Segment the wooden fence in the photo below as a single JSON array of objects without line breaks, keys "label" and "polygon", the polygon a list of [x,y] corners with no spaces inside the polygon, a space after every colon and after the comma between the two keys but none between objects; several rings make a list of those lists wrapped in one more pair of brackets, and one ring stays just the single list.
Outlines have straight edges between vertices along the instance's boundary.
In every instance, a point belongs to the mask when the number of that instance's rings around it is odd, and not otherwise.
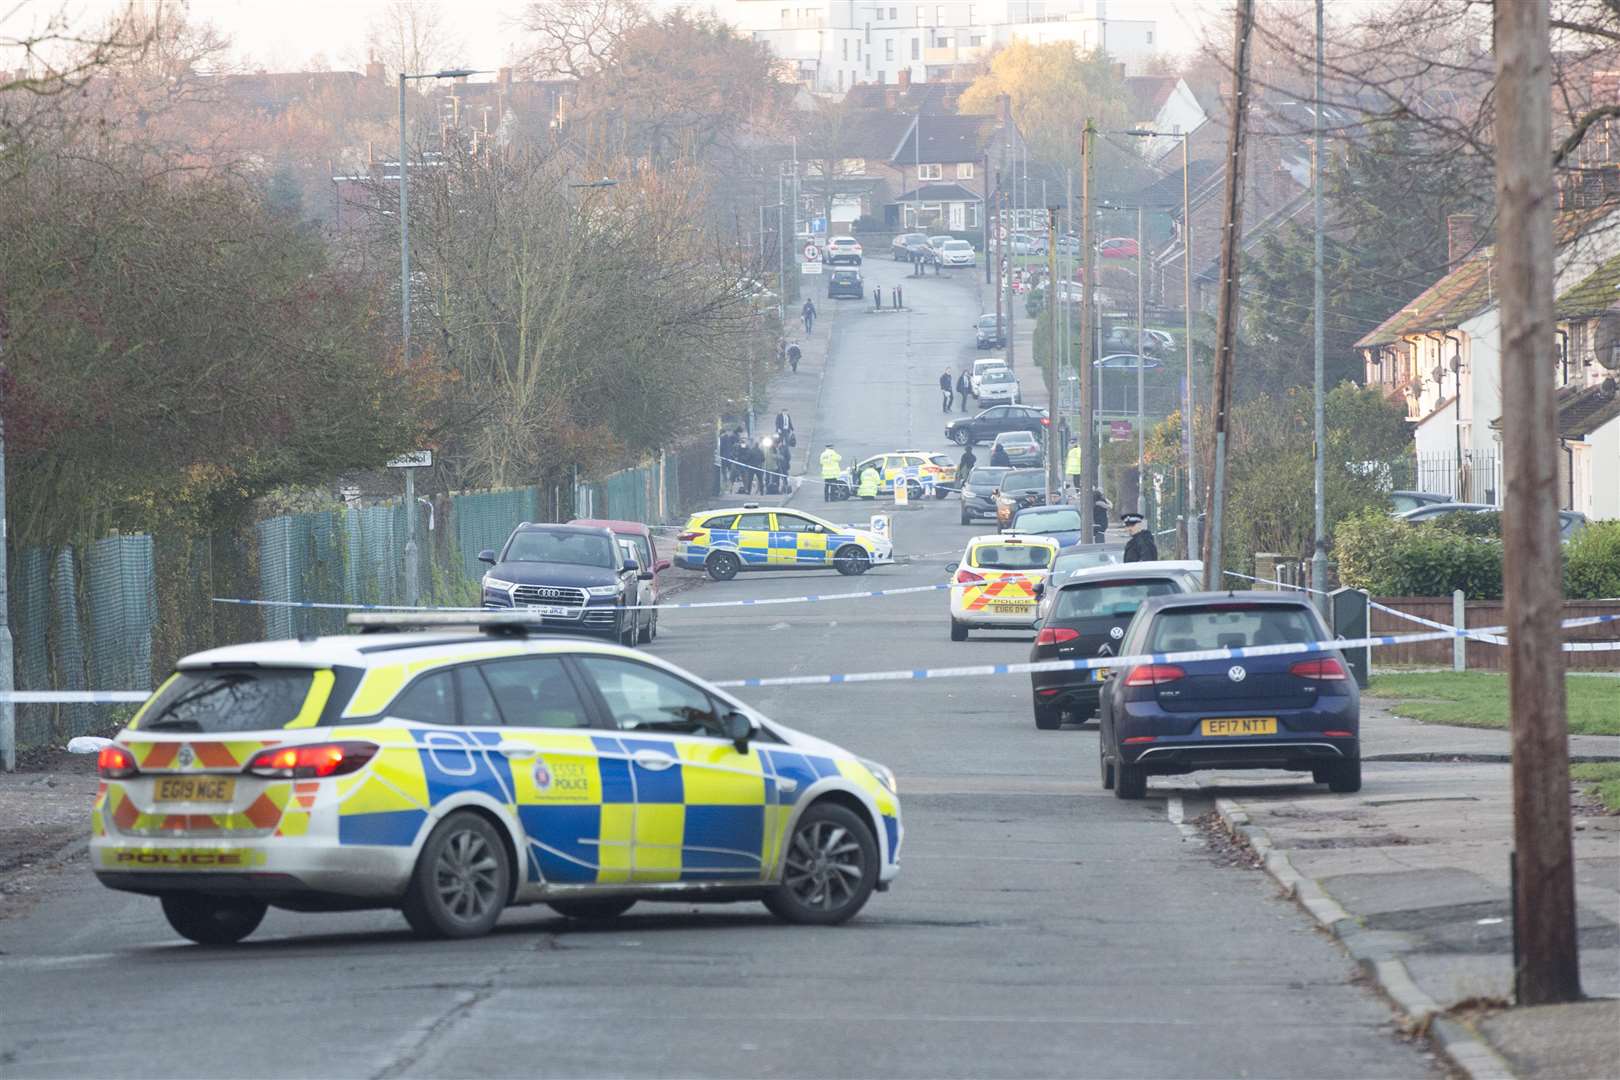
[{"label": "wooden fence", "polygon": [[[1452,667],[1453,641],[1443,640],[1387,646],[1374,650],[1373,667],[1403,666]],[[1373,602],[1416,616],[1451,626],[1453,617],[1451,598],[1424,597],[1376,597]],[[1506,671],[1508,647],[1470,639],[1466,644],[1466,666],[1471,670]],[[1565,652],[1566,667],[1573,671],[1620,671],[1620,647],[1605,651]],[[1465,625],[1471,627],[1502,626],[1506,621],[1505,602],[1499,601],[1468,601],[1465,605]],[[1620,601],[1581,600],[1564,602],[1560,619],[1570,619],[1596,615],[1620,614]],[[1421,632],[1425,627],[1375,608],[1370,611],[1370,628],[1373,635]],[[1566,629],[1565,641],[1620,642],[1620,622]]]}]

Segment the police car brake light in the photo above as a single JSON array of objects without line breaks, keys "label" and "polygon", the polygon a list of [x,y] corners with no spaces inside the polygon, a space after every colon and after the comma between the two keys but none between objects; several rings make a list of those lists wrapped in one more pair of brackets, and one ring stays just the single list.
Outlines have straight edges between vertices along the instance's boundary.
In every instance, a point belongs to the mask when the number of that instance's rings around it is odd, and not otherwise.
[{"label": "police car brake light", "polygon": [[127,748],[114,744],[109,744],[101,749],[98,754],[97,765],[98,775],[104,779],[123,779],[139,774],[134,756]]},{"label": "police car brake light", "polygon": [[983,576],[966,569],[959,569],[954,580],[959,584],[981,583],[985,580]]},{"label": "police car brake light", "polygon": [[269,748],[255,755],[245,767],[245,772],[264,777],[303,779],[321,778],[355,772],[367,763],[377,752],[378,746],[370,742],[347,741]]}]

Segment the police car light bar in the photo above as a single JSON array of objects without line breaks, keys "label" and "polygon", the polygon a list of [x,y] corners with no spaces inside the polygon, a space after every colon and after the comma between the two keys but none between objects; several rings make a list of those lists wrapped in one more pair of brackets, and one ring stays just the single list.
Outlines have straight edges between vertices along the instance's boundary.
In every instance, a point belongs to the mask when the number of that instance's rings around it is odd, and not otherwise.
[{"label": "police car light bar", "polygon": [[480,629],[487,633],[521,634],[530,629],[538,629],[544,621],[540,613],[526,610],[452,610],[407,612],[357,612],[348,614],[346,624],[363,632],[404,631],[416,629],[455,628]]}]

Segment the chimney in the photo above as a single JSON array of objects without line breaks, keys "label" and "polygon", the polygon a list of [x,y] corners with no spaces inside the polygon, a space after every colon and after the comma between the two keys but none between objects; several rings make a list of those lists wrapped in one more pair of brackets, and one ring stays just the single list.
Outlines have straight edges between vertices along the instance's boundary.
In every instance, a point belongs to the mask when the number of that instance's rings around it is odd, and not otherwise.
[{"label": "chimney", "polygon": [[911,73],[909,68],[902,68],[898,73],[898,83],[902,90],[908,90],[911,84]]},{"label": "chimney", "polygon": [[373,80],[381,82],[385,79],[385,70],[384,65],[374,57],[367,62],[365,69],[365,78],[368,80]]},{"label": "chimney", "polygon": [[513,81],[513,70],[510,66],[500,68],[498,72],[498,81],[501,87],[509,90]]},{"label": "chimney", "polygon": [[1446,221],[1448,244],[1448,265],[1451,270],[1455,270],[1472,256],[1476,243],[1476,214],[1449,214]]}]

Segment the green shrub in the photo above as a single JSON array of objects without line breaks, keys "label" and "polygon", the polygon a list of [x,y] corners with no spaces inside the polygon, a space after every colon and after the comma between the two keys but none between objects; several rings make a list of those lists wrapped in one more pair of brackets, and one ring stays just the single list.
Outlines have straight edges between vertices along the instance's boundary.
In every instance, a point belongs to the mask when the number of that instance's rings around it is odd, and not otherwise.
[{"label": "green shrub", "polygon": [[1564,546],[1565,562],[1564,570],[1565,596],[1571,599],[1606,599],[1620,597],[1620,521],[1590,523],[1582,529]]},{"label": "green shrub", "polygon": [[1411,531],[1411,527],[1382,510],[1370,509],[1341,519],[1333,533],[1333,553],[1341,581],[1348,586],[1363,589],[1375,595],[1393,595],[1385,584],[1393,578],[1392,557],[1398,542]]},{"label": "green shrub", "polygon": [[1380,596],[1447,596],[1461,588],[1468,599],[1500,599],[1502,586],[1502,546],[1499,540],[1467,534],[1463,529],[1443,528],[1428,524],[1413,526],[1373,510],[1342,520],[1334,534],[1334,551],[1342,582]]},{"label": "green shrub", "polygon": [[1488,511],[1486,512],[1457,512],[1437,516],[1428,520],[1423,524],[1459,535],[1500,539],[1502,535],[1502,515],[1500,511]]}]

